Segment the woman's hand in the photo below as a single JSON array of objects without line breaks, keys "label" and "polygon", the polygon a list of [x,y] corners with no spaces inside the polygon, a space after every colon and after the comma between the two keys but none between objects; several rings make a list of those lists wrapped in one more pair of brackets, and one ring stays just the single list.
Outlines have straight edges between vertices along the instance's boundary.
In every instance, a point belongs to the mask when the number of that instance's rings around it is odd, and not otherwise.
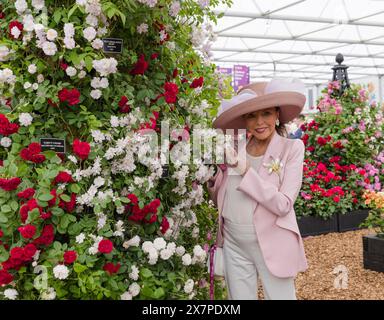
[{"label": "woman's hand", "polygon": [[246,173],[250,166],[250,165],[246,157],[240,157],[234,149],[230,146],[229,146],[225,148],[225,161],[227,165],[235,170],[238,174],[243,175]]}]

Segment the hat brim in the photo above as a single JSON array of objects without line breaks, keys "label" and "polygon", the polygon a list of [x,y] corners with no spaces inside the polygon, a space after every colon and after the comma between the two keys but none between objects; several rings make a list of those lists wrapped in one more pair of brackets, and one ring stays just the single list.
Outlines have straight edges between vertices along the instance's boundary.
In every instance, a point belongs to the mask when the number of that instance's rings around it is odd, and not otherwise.
[{"label": "hat brim", "polygon": [[277,92],[268,94],[245,101],[234,106],[224,112],[215,119],[213,123],[213,128],[228,129],[246,129],[245,121],[241,116],[248,113],[272,107],[280,107],[279,122],[284,124],[289,122],[296,118],[301,112],[305,104],[306,98],[304,95],[297,92],[290,92]]}]

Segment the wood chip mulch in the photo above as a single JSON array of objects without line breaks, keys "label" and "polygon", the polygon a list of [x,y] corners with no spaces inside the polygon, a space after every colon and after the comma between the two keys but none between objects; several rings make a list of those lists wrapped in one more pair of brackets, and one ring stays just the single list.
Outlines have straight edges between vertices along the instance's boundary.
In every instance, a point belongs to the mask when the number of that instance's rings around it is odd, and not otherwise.
[{"label": "wood chip mulch", "polygon": [[362,236],[374,233],[372,230],[364,229],[360,230],[341,233],[336,233],[304,238],[304,244],[309,267],[306,272],[300,273],[296,278],[296,292],[298,300],[384,300],[384,273],[368,270],[363,268],[363,259]]}]

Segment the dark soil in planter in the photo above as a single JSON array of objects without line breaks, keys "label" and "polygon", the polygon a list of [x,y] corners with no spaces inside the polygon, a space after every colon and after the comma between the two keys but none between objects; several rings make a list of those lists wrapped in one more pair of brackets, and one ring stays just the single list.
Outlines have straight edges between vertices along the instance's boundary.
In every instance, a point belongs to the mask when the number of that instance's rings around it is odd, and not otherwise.
[{"label": "dark soil in planter", "polygon": [[311,216],[307,216],[303,217],[297,219],[298,224],[302,237],[318,235],[325,234],[338,231],[338,221],[336,215],[327,220],[325,220],[320,217]]},{"label": "dark soil in planter", "polygon": [[357,230],[362,229],[358,226],[368,217],[369,211],[369,209],[362,209],[360,210],[352,211],[345,214],[337,214],[338,220],[338,224],[339,226],[338,231],[341,232]]},{"label": "dark soil in planter", "polygon": [[367,269],[380,272],[384,272],[384,239],[378,237],[374,235],[367,235],[363,237],[363,258],[364,268]]}]

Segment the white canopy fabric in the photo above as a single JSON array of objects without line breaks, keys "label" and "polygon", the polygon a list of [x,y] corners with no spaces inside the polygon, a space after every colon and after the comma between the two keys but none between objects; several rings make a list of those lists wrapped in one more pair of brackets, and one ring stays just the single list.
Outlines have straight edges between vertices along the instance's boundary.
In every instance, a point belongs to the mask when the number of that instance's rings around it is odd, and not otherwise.
[{"label": "white canopy fabric", "polygon": [[292,77],[301,79],[308,87],[313,86],[319,87],[332,79],[332,66],[336,65],[335,58],[338,53],[344,54],[344,64],[349,65],[348,74],[353,83],[368,77],[376,78],[381,91],[381,78],[384,73],[384,0],[234,0],[231,9],[224,6],[215,8],[217,13],[224,12],[224,17],[220,19],[215,29],[218,37],[212,48],[214,55],[212,61],[220,67],[231,67],[235,64],[242,64],[250,66],[250,75],[251,81],[265,81],[274,77]]}]

